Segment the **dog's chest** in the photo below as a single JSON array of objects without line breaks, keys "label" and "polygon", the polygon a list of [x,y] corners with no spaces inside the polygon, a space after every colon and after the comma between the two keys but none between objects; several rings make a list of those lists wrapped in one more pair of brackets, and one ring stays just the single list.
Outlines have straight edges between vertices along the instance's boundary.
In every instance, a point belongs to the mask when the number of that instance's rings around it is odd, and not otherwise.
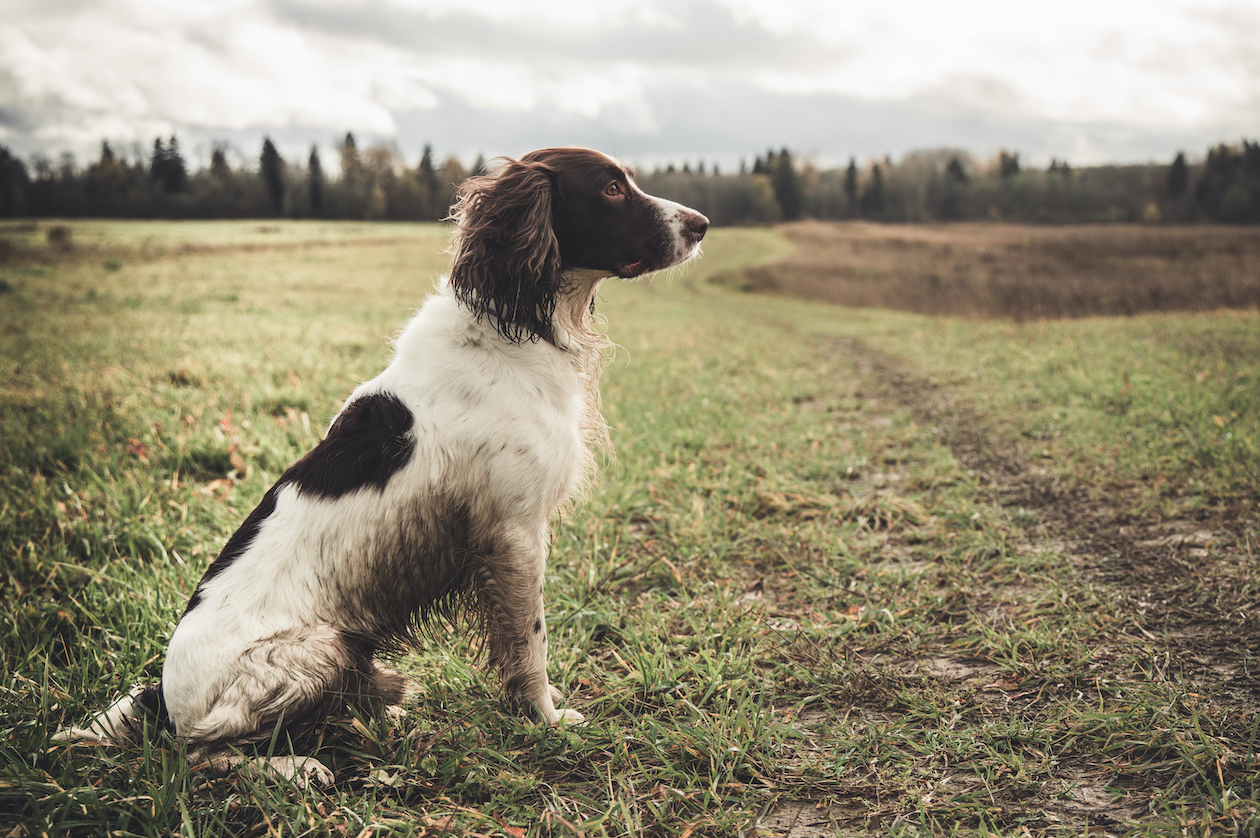
[{"label": "dog's chest", "polygon": [[511,352],[489,351],[475,346],[446,347],[443,353],[429,353],[425,364],[410,369],[403,356],[380,378],[380,384],[401,397],[414,413],[413,434],[416,456],[410,479],[481,501],[499,514],[507,510],[528,516],[548,515],[574,491],[580,481],[587,458],[581,426],[586,407],[586,393],[573,367],[550,346],[514,347]]}]

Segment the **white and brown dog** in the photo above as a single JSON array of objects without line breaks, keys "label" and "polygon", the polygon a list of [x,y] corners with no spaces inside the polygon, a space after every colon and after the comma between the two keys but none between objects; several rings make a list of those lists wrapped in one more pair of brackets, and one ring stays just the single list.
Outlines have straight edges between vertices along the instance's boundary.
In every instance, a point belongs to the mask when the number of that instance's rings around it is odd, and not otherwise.
[{"label": "white and brown dog", "polygon": [[[607,341],[590,327],[594,296],[603,279],[635,277],[684,262],[697,254],[709,220],[691,209],[641,192],[628,169],[603,154],[581,148],[539,150],[465,183],[452,217],[456,224],[451,272],[398,338],[390,366],[350,395],[321,443],[287,470],[238,529],[202,577],[170,641],[160,684],[139,687],[82,727],[63,729],[56,740],[114,742],[134,735],[147,717],[188,743],[191,756],[225,769],[243,761],[272,775],[329,783],[333,775],[315,759],[300,754],[322,722],[359,697],[397,704],[406,680],[375,663],[375,655],[406,646],[432,617],[466,611],[476,617],[507,702],[552,724],[581,722],[580,713],[554,707],[560,695],[547,681],[543,586],[552,515],[577,491],[606,432],[599,410],[597,379]],[[265,759],[240,755],[278,735],[300,753]]]}]

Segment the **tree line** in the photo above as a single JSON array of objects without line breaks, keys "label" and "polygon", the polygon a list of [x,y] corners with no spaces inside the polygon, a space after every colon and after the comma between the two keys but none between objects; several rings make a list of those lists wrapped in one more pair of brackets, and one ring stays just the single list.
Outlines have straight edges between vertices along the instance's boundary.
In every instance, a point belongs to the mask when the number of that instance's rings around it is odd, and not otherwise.
[{"label": "tree line", "polygon": [[[1077,167],[1055,158],[1045,170],[1023,166],[1018,152],[1002,151],[990,160],[978,160],[962,149],[935,149],[910,152],[894,163],[889,157],[828,170],[796,158],[789,149],[770,150],[728,173],[704,162],[670,165],[639,174],[639,184],[647,191],[697,208],[718,225],[771,223],[804,218],[916,222],[963,220],[999,220],[1038,223],[1149,221],[1260,223],[1260,142],[1243,141],[1237,145],[1222,143],[1210,148],[1202,161],[1191,162],[1180,152],[1170,164],[1113,165]],[[155,139],[150,152],[135,149],[127,156],[103,141],[98,159],[81,167],[70,153],[54,161],[37,154],[28,165],[0,144],[0,217],[256,218],[273,217],[371,220],[438,220],[446,216],[458,186],[468,176],[486,171],[483,158],[467,170],[454,155],[439,163],[428,145],[413,167],[392,143],[376,143],[362,150],[350,132],[337,144],[337,176],[329,176],[315,146],[305,160],[286,160],[268,137],[256,161],[231,163],[226,146],[214,147],[207,167],[191,171],[175,136]]]},{"label": "tree line", "polygon": [[1204,161],[1191,163],[1181,151],[1170,164],[1111,165],[1075,167],[1056,157],[1044,170],[1022,166],[1018,152],[1002,151],[990,160],[978,160],[962,149],[935,149],[910,152],[895,163],[888,157],[860,164],[852,158],[845,167],[828,169],[795,160],[789,149],[770,150],[733,174],[722,174],[714,167],[670,166],[639,178],[644,189],[699,209],[716,224],[767,223],[805,218],[916,222],[980,220],[1050,223],[1141,221],[1260,223],[1260,142],[1243,141],[1239,145],[1219,144],[1209,150]]},{"label": "tree line", "polygon": [[[0,216],[150,218],[254,218],[273,217],[375,220],[439,220],[447,214],[457,187],[470,173],[455,156],[438,163],[428,145],[414,167],[408,166],[395,145],[379,142],[362,150],[351,132],[336,145],[340,174],[330,177],[315,145],[305,160],[286,160],[269,137],[265,139],[256,163],[231,164],[227,146],[215,145],[207,167],[191,171],[176,136],[157,138],[147,156],[134,149],[129,157],[103,141],[99,158],[83,167],[68,153],[55,162],[37,155],[29,166],[0,144]],[[479,159],[472,172],[484,171],[484,162]]]}]

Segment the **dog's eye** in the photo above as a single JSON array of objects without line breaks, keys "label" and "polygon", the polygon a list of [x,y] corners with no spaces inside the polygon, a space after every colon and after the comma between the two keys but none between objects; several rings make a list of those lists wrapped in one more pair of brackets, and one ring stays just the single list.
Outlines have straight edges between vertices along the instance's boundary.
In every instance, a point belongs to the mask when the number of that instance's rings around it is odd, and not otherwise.
[{"label": "dog's eye", "polygon": [[612,181],[604,189],[602,193],[609,197],[617,197],[624,194],[623,189],[620,183],[616,181]]}]

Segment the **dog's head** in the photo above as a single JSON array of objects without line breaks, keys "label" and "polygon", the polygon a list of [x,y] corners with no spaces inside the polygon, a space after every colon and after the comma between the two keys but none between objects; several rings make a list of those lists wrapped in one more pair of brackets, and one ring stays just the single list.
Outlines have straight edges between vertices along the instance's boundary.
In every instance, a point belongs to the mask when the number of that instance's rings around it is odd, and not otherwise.
[{"label": "dog's head", "polygon": [[576,270],[594,276],[630,278],[679,264],[695,256],[708,227],[708,218],[676,203],[647,195],[638,188],[631,171],[603,153],[581,148],[550,148],[532,152],[517,160],[508,159],[494,174],[465,180],[451,217],[456,224],[450,283],[457,297],[480,317],[491,314],[501,335],[512,341],[543,339],[553,342],[553,320],[557,299]]}]

